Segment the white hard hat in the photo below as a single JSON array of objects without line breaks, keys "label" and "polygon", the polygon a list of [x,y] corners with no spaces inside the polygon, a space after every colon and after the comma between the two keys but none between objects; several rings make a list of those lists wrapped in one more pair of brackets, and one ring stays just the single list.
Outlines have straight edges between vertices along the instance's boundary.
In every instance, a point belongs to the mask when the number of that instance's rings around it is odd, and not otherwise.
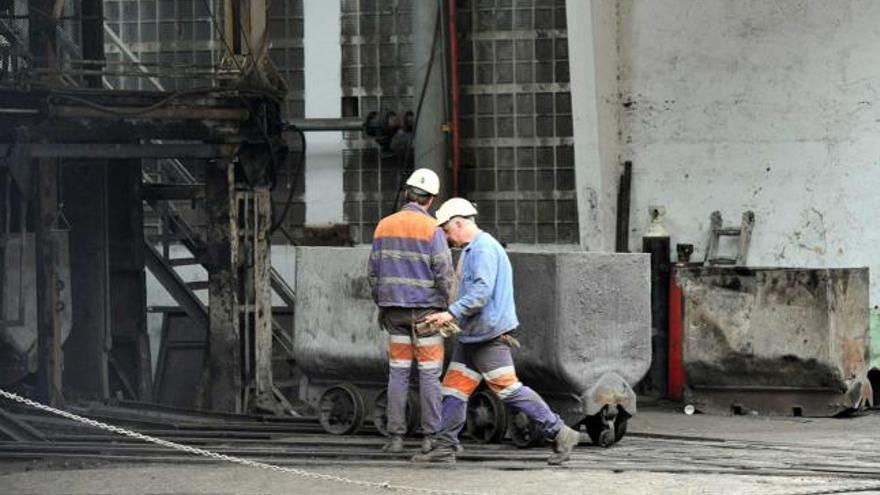
[{"label": "white hard hat", "polygon": [[440,188],[440,181],[438,175],[432,170],[425,168],[421,168],[414,171],[410,176],[406,182],[406,185],[420,189],[431,195],[437,196]]},{"label": "white hard hat", "polygon": [[454,217],[471,217],[477,215],[477,211],[474,205],[469,201],[463,198],[457,197],[446,201],[440,206],[436,212],[436,218],[438,226],[444,224]]}]

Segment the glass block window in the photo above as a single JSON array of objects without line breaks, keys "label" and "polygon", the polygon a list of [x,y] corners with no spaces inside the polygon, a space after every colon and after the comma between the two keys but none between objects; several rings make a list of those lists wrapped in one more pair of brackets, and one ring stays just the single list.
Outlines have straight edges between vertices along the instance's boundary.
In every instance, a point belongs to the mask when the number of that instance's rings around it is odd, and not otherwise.
[{"label": "glass block window", "polygon": [[[373,111],[383,114],[389,111],[402,115],[414,109],[412,80],[411,0],[342,0],[341,14],[342,86],[342,97],[356,102],[357,115],[363,118]],[[343,153],[343,187],[345,195],[344,214],[354,242],[369,243],[378,220],[393,211],[394,196],[400,184],[402,164],[399,158],[382,153],[374,142],[359,131],[345,134],[346,149]]]},{"label": "glass block window", "polygon": [[459,47],[459,79],[462,95],[461,115],[462,149],[461,192],[477,203],[481,226],[504,242],[529,243],[578,243],[577,204],[575,190],[572,121],[567,42],[565,2],[561,0],[506,1],[502,0],[460,1],[458,5]]},{"label": "glass block window", "polygon": [[[158,77],[157,81],[165,91],[171,91],[214,84],[214,80],[190,75],[199,72],[208,74],[221,64],[227,55],[223,30],[223,0],[104,0],[104,13],[108,27],[147,69],[160,68],[162,72],[188,72],[187,77]],[[269,57],[289,88],[281,109],[284,119],[304,118],[303,0],[273,0],[269,5],[267,24],[270,46]],[[273,193],[273,206],[276,212],[282,211],[288,197],[287,183],[295,184],[294,195],[282,228],[292,236],[298,235],[305,221],[304,172],[300,167],[300,144],[296,136],[291,136],[290,155],[277,172],[277,185]],[[115,89],[144,90],[153,91],[159,89],[146,78],[122,75],[106,78]],[[159,161],[145,160],[145,170],[163,181],[176,182],[180,178]],[[105,34],[105,50],[108,62],[131,62],[119,47]],[[199,163],[185,163],[198,181],[202,171]],[[281,242],[285,237],[281,232],[274,239]],[[129,63],[124,70],[132,70]]]},{"label": "glass block window", "polygon": [[[156,78],[164,90],[171,91],[213,84],[207,75],[221,60],[225,50],[221,41],[222,17],[222,0],[104,0],[104,13],[107,26],[124,44],[127,49],[148,69],[160,68],[162,72],[173,73],[173,67],[178,66],[188,72],[187,77],[162,77]],[[107,77],[108,82],[116,89],[143,90],[156,91],[156,86],[147,78],[122,75],[118,77]],[[112,68],[114,63],[131,61],[117,44],[113,43],[109,34],[105,34],[105,45],[106,57]],[[198,78],[197,69],[203,69],[206,74],[204,78]],[[131,65],[116,66],[127,72],[131,71]]]}]

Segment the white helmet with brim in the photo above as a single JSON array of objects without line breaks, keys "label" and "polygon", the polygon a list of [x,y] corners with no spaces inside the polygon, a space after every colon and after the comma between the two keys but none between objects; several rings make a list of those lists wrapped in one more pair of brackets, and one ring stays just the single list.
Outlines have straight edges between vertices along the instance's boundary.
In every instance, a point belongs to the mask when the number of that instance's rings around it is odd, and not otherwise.
[{"label": "white helmet with brim", "polygon": [[429,195],[435,196],[439,193],[440,185],[440,181],[438,175],[432,170],[425,168],[421,168],[414,171],[410,176],[406,182],[407,186],[420,190]]},{"label": "white helmet with brim", "polygon": [[440,206],[436,212],[437,225],[442,226],[454,217],[472,217],[477,215],[477,210],[471,202],[463,198],[455,197],[446,201]]}]

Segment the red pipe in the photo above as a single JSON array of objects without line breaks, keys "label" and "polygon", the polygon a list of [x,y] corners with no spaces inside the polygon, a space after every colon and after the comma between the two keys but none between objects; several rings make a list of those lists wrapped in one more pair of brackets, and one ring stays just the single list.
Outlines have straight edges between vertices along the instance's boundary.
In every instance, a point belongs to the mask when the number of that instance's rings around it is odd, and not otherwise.
[{"label": "red pipe", "polygon": [[671,400],[680,401],[684,399],[684,391],[686,379],[683,363],[683,306],[684,302],[681,287],[676,283],[675,268],[670,279],[669,302],[669,318],[668,341],[669,345],[668,362],[667,396]]},{"label": "red pipe", "polygon": [[451,101],[452,109],[451,113],[452,153],[453,196],[459,196],[460,150],[460,134],[459,119],[460,99],[458,70],[457,17],[456,0],[447,0],[448,6],[448,25],[450,49],[450,57]]}]

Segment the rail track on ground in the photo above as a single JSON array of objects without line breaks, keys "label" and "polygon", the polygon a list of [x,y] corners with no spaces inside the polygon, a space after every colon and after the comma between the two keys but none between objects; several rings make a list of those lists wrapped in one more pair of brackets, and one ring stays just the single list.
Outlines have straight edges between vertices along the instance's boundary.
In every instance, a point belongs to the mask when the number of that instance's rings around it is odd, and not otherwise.
[{"label": "rail track on ground", "polygon": [[[385,438],[367,427],[358,435],[340,436],[323,433],[318,419],[309,417],[248,416],[210,413],[140,404],[95,405],[70,408],[73,412],[148,435],[232,456],[283,466],[408,466],[410,456],[418,448],[419,438],[407,439],[408,454],[391,454],[380,451]],[[647,472],[765,476],[828,477],[876,480],[880,477],[880,452],[857,452],[839,447],[701,437],[629,433],[625,439],[609,448],[601,448],[590,444],[587,436],[562,469],[600,470],[618,472],[643,471]],[[40,461],[67,463],[209,463],[218,461],[123,437],[68,420],[19,408],[7,408],[7,417],[38,434],[32,438],[0,442],[0,462]],[[483,444],[465,441],[465,451],[459,455],[455,469],[548,470],[545,461],[550,449],[539,446],[521,450],[509,443]]]}]

